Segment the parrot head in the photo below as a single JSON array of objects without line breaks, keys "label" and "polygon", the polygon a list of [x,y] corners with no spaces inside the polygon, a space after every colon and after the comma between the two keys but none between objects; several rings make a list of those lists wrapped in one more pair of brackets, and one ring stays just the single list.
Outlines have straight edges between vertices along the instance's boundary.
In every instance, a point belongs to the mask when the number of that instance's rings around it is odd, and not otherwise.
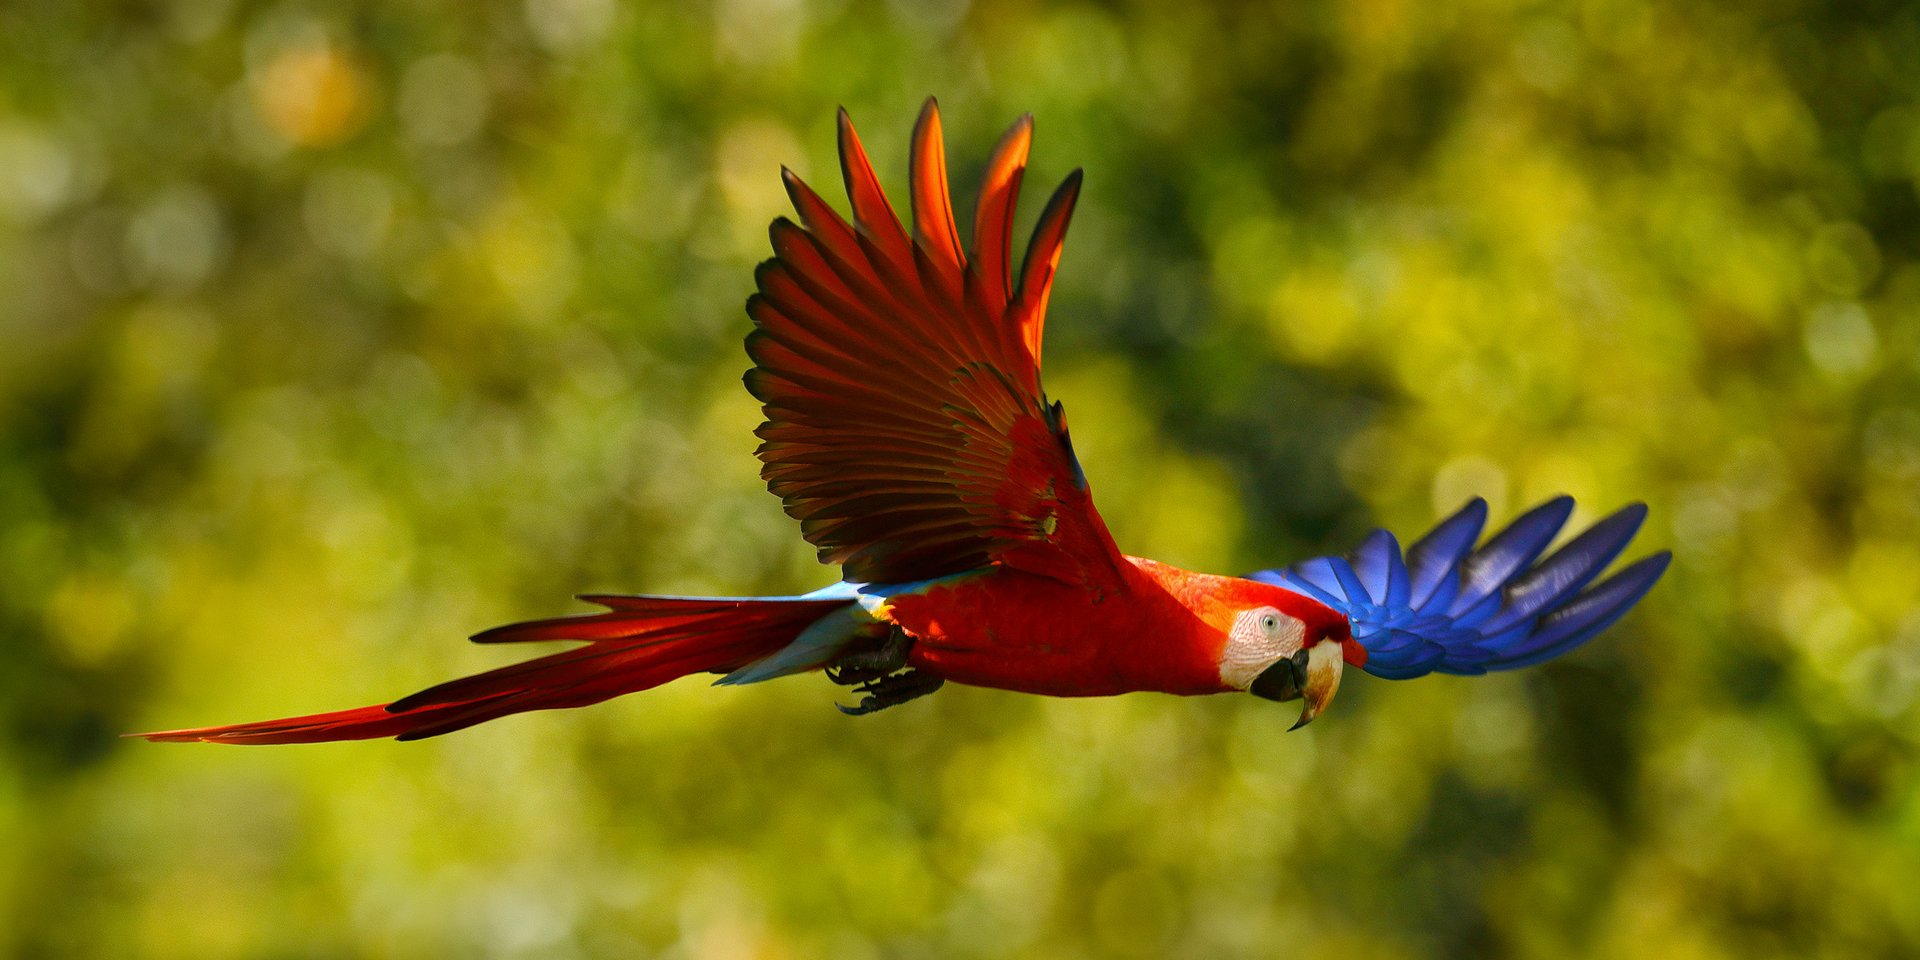
[{"label": "parrot head", "polygon": [[1303,700],[1303,712],[1290,730],[1297,729],[1313,721],[1335,697],[1345,664],[1364,665],[1367,655],[1365,648],[1352,638],[1347,618],[1310,599],[1278,588],[1235,613],[1223,651],[1220,671],[1223,682],[1271,701]]}]

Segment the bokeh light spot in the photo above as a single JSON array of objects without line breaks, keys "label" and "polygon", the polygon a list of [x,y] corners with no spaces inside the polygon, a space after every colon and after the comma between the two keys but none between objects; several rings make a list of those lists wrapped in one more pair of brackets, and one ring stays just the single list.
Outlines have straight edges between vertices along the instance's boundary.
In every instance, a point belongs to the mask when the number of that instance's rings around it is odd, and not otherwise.
[{"label": "bokeh light spot", "polygon": [[271,58],[253,81],[253,104],[269,129],[291,144],[307,147],[324,147],[339,143],[357,132],[370,113],[372,91],[368,80],[351,60],[331,43],[319,38],[280,51]]}]

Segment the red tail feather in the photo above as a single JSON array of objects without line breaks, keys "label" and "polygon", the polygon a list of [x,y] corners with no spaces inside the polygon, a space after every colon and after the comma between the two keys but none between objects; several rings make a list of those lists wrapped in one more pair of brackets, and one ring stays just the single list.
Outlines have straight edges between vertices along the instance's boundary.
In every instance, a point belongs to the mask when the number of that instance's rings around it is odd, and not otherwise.
[{"label": "red tail feather", "polygon": [[779,600],[636,597],[591,597],[613,612],[528,622],[491,629],[474,638],[486,642],[567,639],[592,640],[588,645],[437,685],[387,704],[306,716],[224,726],[135,734],[152,741],[263,744],[301,743],[393,737],[406,741],[440,735],[513,713],[586,705],[649,688],[692,673],[730,671],[779,650],[806,626],[847,602],[842,600]]}]

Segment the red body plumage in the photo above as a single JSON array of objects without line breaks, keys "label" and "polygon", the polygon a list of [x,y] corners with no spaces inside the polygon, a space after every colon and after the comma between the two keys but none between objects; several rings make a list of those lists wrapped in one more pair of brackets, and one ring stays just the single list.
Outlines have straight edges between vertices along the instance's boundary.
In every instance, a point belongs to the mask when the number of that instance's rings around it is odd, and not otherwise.
[{"label": "red body plumage", "polygon": [[1122,588],[1103,598],[1053,579],[1009,570],[963,579],[889,602],[886,616],[916,637],[911,662],[960,683],[1055,696],[1103,696],[1144,690],[1190,696],[1232,690],[1222,679],[1220,663],[1234,612],[1267,603],[1325,633],[1344,627],[1344,619],[1314,601],[1246,580],[1200,574],[1142,558],[1128,557]]}]

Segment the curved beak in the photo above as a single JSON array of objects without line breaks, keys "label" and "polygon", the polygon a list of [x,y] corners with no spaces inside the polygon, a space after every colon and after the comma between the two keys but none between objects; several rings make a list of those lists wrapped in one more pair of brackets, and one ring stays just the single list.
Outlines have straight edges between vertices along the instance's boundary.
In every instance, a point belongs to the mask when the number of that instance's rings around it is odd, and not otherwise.
[{"label": "curved beak", "polygon": [[1288,731],[1296,730],[1313,721],[1332,700],[1339,686],[1345,661],[1342,643],[1323,640],[1306,651],[1305,679],[1300,686],[1300,695],[1304,702],[1301,716]]},{"label": "curved beak", "polygon": [[1333,698],[1339,686],[1345,660],[1343,643],[1328,640],[1320,642],[1274,663],[1256,677],[1249,687],[1249,692],[1267,699],[1282,702],[1300,699],[1304,701],[1302,714],[1290,731],[1306,725],[1319,715]]}]

